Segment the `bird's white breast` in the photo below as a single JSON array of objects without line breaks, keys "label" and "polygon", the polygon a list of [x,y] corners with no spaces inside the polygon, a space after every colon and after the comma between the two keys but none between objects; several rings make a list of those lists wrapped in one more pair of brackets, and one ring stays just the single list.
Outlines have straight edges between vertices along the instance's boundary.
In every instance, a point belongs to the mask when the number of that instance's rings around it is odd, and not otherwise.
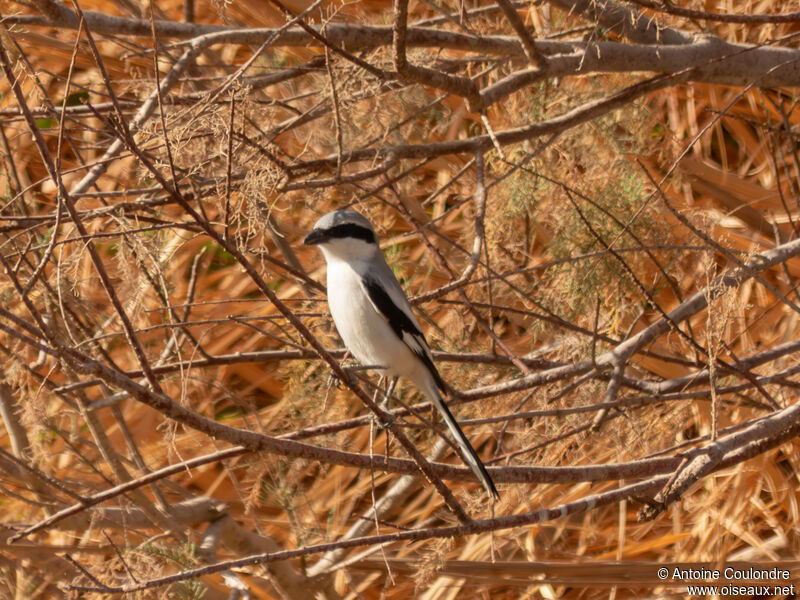
[{"label": "bird's white breast", "polygon": [[367,266],[357,261],[346,262],[335,257],[328,257],[328,269],[327,280],[329,308],[336,327],[346,346],[354,357],[364,366],[383,366],[389,376],[400,375],[407,377],[419,369],[419,360],[394,332],[386,320],[376,309],[370,300],[363,285],[358,270]]}]

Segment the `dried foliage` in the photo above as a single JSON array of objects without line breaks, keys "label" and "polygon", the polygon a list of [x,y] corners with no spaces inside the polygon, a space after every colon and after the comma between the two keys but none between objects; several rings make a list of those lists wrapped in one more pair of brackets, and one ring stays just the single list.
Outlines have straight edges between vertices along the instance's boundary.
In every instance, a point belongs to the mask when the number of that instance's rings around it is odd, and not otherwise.
[{"label": "dried foliage", "polygon": [[[134,598],[272,598],[627,597],[685,595],[685,580],[659,580],[656,566],[777,566],[798,572],[798,389],[800,165],[797,152],[798,16],[777,3],[550,0],[541,3],[331,2],[177,2],[35,0],[3,4],[0,253],[0,417],[0,598],[104,597],[124,591]],[[388,417],[375,401],[383,388],[370,372],[350,371],[326,310],[321,257],[299,243],[321,213],[352,205],[375,223],[389,261],[414,302],[444,377],[452,386],[449,402],[499,486],[502,498],[492,507],[413,388],[400,386],[390,432],[375,425]]]}]

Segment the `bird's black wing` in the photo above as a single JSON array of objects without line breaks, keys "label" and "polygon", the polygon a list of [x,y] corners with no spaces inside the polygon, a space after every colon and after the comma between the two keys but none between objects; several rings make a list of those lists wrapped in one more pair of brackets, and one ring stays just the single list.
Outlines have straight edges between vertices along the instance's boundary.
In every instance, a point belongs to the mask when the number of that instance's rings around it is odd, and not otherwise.
[{"label": "bird's black wing", "polygon": [[[367,275],[362,275],[362,282],[371,302],[376,309],[385,319],[395,333],[420,359],[432,375],[437,386],[440,390],[445,391],[445,385],[432,360],[430,349],[424,336],[417,324],[407,300],[399,285],[394,289],[387,290],[384,286],[380,285],[376,279]],[[393,295],[399,297],[394,299]]]}]

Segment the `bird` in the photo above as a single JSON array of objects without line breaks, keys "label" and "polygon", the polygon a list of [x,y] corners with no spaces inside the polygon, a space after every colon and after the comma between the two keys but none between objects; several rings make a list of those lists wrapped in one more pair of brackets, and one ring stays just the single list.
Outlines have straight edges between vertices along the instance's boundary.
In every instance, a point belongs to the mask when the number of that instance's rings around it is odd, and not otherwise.
[{"label": "bird", "polygon": [[320,248],[327,265],[327,298],[330,312],[337,330],[350,354],[363,365],[369,366],[391,378],[386,397],[390,396],[398,377],[403,377],[411,381],[437,409],[455,440],[463,459],[483,486],[492,500],[499,498],[499,494],[488,472],[445,402],[446,386],[433,361],[430,348],[401,286],[386,261],[378,243],[378,238],[369,220],[358,211],[341,209],[327,213],[318,220],[305,238],[303,244]]}]

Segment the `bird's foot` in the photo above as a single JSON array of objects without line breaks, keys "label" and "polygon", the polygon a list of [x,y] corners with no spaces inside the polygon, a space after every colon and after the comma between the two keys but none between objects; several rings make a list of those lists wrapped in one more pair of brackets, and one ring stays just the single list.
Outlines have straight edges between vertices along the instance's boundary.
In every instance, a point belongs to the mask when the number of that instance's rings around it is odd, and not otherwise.
[{"label": "bird's foot", "polygon": [[384,412],[384,414],[380,416],[376,415],[373,416],[373,421],[379,429],[387,429],[391,428],[394,423],[396,419],[395,415],[388,412]]},{"label": "bird's foot", "polygon": [[327,387],[336,387],[337,389],[341,389],[345,387],[350,388],[355,387],[358,383],[358,379],[354,372],[356,367],[353,367],[342,365],[342,370],[346,376],[346,381],[344,381],[333,371],[330,372],[327,383]]},{"label": "bird's foot", "polygon": [[396,376],[389,378],[388,384],[386,388],[382,399],[380,403],[380,407],[384,410],[388,410],[389,402],[391,398],[397,383],[398,379]]}]

